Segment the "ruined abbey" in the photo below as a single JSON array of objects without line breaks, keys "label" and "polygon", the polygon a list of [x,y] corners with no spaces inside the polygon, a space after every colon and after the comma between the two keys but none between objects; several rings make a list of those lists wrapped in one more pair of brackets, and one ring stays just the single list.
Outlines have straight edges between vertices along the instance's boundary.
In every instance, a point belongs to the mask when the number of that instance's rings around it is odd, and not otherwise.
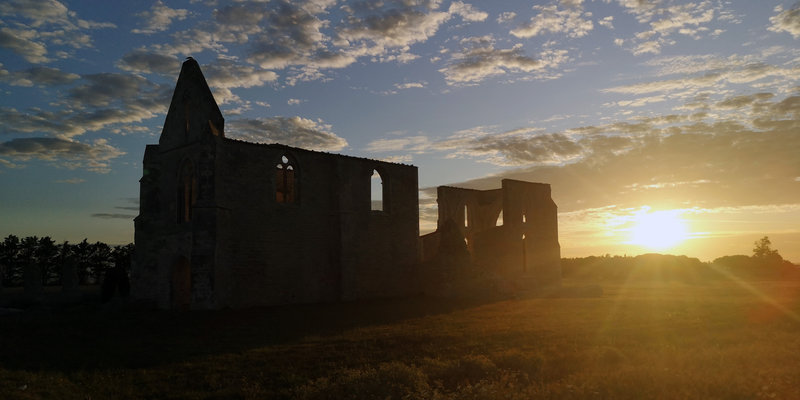
[{"label": "ruined abbey", "polygon": [[[560,250],[558,242],[556,209],[547,184],[503,180],[501,189],[482,191],[449,187],[438,187],[439,230],[420,238],[417,167],[301,149],[278,144],[255,144],[225,137],[224,120],[196,60],[188,59],[182,67],[158,144],[146,146],[140,183],[140,212],[135,221],[135,252],[131,274],[132,294],[137,299],[155,302],[161,308],[189,309],[323,302],[419,294],[429,268],[436,268],[436,260],[465,253],[464,262],[499,274],[531,276],[537,285],[559,284],[560,278]],[[381,202],[372,199],[371,185],[377,179],[382,189]]]}]

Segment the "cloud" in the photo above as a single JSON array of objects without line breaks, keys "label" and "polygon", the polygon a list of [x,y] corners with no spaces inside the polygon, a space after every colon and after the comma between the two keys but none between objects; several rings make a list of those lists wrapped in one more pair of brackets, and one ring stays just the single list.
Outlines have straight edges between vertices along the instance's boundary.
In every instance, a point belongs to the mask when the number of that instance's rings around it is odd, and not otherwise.
[{"label": "cloud", "polygon": [[151,92],[156,86],[145,78],[134,74],[104,73],[98,74],[90,74],[83,77],[87,83],[76,87],[70,90],[70,97],[79,102],[80,106],[84,106],[103,107],[121,99],[134,99],[139,97],[142,92]]},{"label": "cloud", "polygon": [[[587,35],[593,28],[593,22],[589,19],[592,13],[584,12],[577,8],[572,8],[565,10],[559,10],[556,5],[546,6],[537,6],[532,7],[539,12],[528,23],[510,31],[510,34],[519,38],[528,38],[547,33],[565,33],[568,37],[575,38],[579,38]],[[581,4],[578,1],[576,5]]]},{"label": "cloud", "polygon": [[267,83],[276,81],[278,76],[275,72],[241,64],[230,60],[223,59],[219,59],[214,62],[203,67],[203,70],[209,84],[219,102],[223,104],[238,98],[233,95],[223,95],[217,96],[218,93],[226,93],[226,89],[243,88],[260,87]]},{"label": "cloud", "polygon": [[234,120],[226,122],[226,133],[228,137],[259,143],[279,143],[291,146],[324,151],[339,151],[347,146],[347,141],[332,132],[332,126],[327,124],[320,120],[313,120],[297,116],[293,117],[278,117]]},{"label": "cloud", "polygon": [[512,21],[517,15],[515,12],[503,12],[498,16],[496,21],[499,23],[503,23]]},{"label": "cloud", "polygon": [[439,10],[439,1],[402,2],[396,1],[389,1],[382,5],[362,3],[344,8],[350,15],[346,18],[344,26],[337,27],[335,42],[337,46],[347,48],[349,53],[358,56],[378,56],[380,61],[388,61],[408,59],[409,47],[416,43],[424,42],[436,34],[440,26],[455,16],[459,16],[463,20],[469,22],[482,21],[489,17],[487,13],[478,10],[471,5],[458,1],[452,3],[447,11]]},{"label": "cloud", "polygon": [[135,219],[136,215],[125,214],[113,213],[94,213],[96,214],[91,214],[91,217],[99,218],[104,219],[123,219],[130,220]]},{"label": "cloud", "polygon": [[410,152],[421,153],[430,150],[431,142],[426,136],[412,136],[411,137],[407,137],[388,139],[381,139],[370,142],[365,149],[370,152]]},{"label": "cloud", "polygon": [[154,73],[172,77],[177,75],[180,70],[180,61],[177,57],[143,49],[137,49],[125,54],[116,64],[118,68],[126,71],[145,74]]},{"label": "cloud", "polygon": [[[800,186],[794,182],[800,169],[800,161],[795,154],[800,145],[800,96],[778,97],[768,93],[759,93],[747,97],[736,96],[707,104],[708,108],[733,108],[748,120],[726,119],[696,120],[690,116],[670,115],[599,125],[585,126],[542,135],[531,128],[498,133],[483,127],[475,128],[433,145],[436,149],[457,150],[457,156],[475,157],[502,165],[513,165],[515,161],[522,168],[466,183],[467,187],[482,188],[496,187],[500,179],[508,178],[552,183],[560,210],[569,211],[615,204],[622,207],[650,204],[654,206],[675,207],[685,206],[686,199],[692,199],[692,206],[709,207],[775,204],[793,204],[800,195]],[[548,151],[527,153],[526,149],[536,150],[536,144]],[[558,163],[559,157],[566,157],[567,163]]]},{"label": "cloud", "polygon": [[287,104],[290,105],[297,105],[301,104],[306,101],[304,100],[292,98],[290,99],[288,99]]},{"label": "cloud", "polygon": [[787,68],[779,67],[759,62],[751,62],[751,57],[732,57],[725,59],[720,59],[713,56],[678,56],[651,60],[646,65],[658,67],[657,75],[661,76],[678,74],[682,76],[676,78],[645,82],[602,89],[601,92],[608,93],[634,94],[638,95],[657,92],[684,92],[689,96],[700,90],[708,90],[721,91],[726,85],[737,84],[751,84],[769,78],[775,79],[771,86],[784,87],[790,82],[797,80],[798,69],[793,67]]},{"label": "cloud", "polygon": [[473,22],[479,22],[484,21],[488,17],[488,13],[481,11],[477,9],[473,6],[469,4],[464,3],[460,1],[453,1],[450,6],[448,10],[451,15],[459,15],[464,21]]},{"label": "cloud", "polygon": [[[50,61],[52,57],[48,56],[48,46],[54,47],[84,48],[93,46],[91,38],[85,31],[95,29],[116,27],[111,23],[95,22],[78,18],[76,13],[57,0],[10,0],[0,3],[0,13],[6,26],[0,28],[0,47],[4,47],[21,56],[30,63],[42,63]],[[28,28],[13,29],[9,25]]]},{"label": "cloud", "polygon": [[22,166],[18,164],[15,164],[7,160],[1,159],[0,160],[0,166],[6,168],[11,169],[22,168]]},{"label": "cloud", "polygon": [[[311,63],[315,58],[315,53],[321,51],[326,54],[328,59],[334,59],[325,50],[324,41],[328,38],[320,31],[326,23],[299,4],[279,3],[273,8],[265,8],[252,3],[245,3],[226,7],[216,14],[217,20],[226,27],[238,31],[254,34],[248,41],[250,48],[247,61],[266,69],[281,69],[291,65],[303,65]],[[232,18],[242,12],[251,12],[251,17],[242,19]],[[340,59],[338,63],[333,63],[325,67],[337,66],[345,64],[346,57]]]},{"label": "cloud", "polygon": [[598,24],[605,27],[609,29],[614,29],[613,22],[614,17],[612,16],[607,16],[598,21]]},{"label": "cloud", "polygon": [[144,28],[140,29],[133,29],[131,33],[150,34],[167,30],[172,21],[175,20],[179,21],[187,18],[190,14],[188,10],[184,9],[172,9],[165,5],[162,1],[159,0],[154,3],[149,11],[146,11],[136,14],[144,20]]},{"label": "cloud", "polygon": [[769,21],[773,25],[767,28],[768,30],[779,33],[784,31],[792,35],[795,39],[800,38],[800,3],[794,5],[791,9],[786,10],[785,11],[781,5],[775,6],[774,11],[779,14],[770,17]]},{"label": "cloud", "polygon": [[627,39],[634,45],[628,49],[635,55],[654,54],[660,54],[662,47],[672,45],[676,43],[671,37],[677,33],[695,39],[701,39],[704,34],[714,34],[706,25],[713,21],[715,15],[724,16],[731,15],[723,9],[723,4],[715,4],[709,1],[693,2],[678,4],[670,2],[655,2],[635,0],[618,0],[619,4],[624,7],[627,12],[635,16],[638,23],[647,25],[647,29],[636,34],[634,38]]},{"label": "cloud", "polygon": [[31,40],[37,36],[35,32],[31,30],[18,29],[14,29],[3,26],[0,30],[0,47],[6,48],[21,56],[27,61],[33,63],[41,63],[48,62],[50,59],[46,56],[47,52],[46,46],[40,42]]},{"label": "cloud", "polygon": [[13,108],[0,107],[0,118],[3,122],[0,126],[0,134],[9,134],[28,133],[62,135],[66,137],[70,137],[82,134],[86,131],[81,127],[67,124],[63,121],[64,117],[63,113],[58,113],[39,110],[28,112],[21,112]]},{"label": "cloud", "polygon": [[479,127],[459,132],[445,140],[434,143],[431,147],[437,150],[448,152],[449,157],[468,157],[503,166],[513,166],[537,164],[560,164],[581,157],[583,153],[583,147],[564,134],[559,133],[551,134],[542,133],[535,129],[518,129],[497,133],[482,127]]},{"label": "cloud", "polygon": [[3,74],[4,71],[0,70],[0,81],[4,81],[13,86],[23,86],[28,87],[36,85],[43,86],[51,86],[64,85],[73,82],[81,77],[76,74],[63,72],[59,69],[47,67],[34,67],[24,70]]},{"label": "cloud", "polygon": [[58,166],[73,169],[79,168],[101,173],[106,173],[110,171],[110,161],[126,153],[110,145],[106,139],[98,139],[91,143],[84,143],[56,138],[42,137],[36,138],[19,138],[0,143],[0,156],[11,158],[24,162],[33,159],[44,160]]},{"label": "cloud", "polygon": [[78,184],[86,182],[86,180],[81,178],[69,178],[71,179],[56,180],[55,183],[75,184]]},{"label": "cloud", "polygon": [[[243,60],[264,70],[287,70],[282,76],[286,85],[292,86],[299,82],[326,79],[327,70],[344,68],[363,58],[369,57],[371,61],[407,63],[420,57],[410,52],[410,45],[427,41],[447,21],[457,17],[466,23],[486,20],[488,14],[463,1],[452,1],[446,9],[441,9],[439,0],[364,2],[344,4],[339,8],[344,14],[343,18],[331,19],[328,10],[336,2],[327,0],[290,2],[286,1],[267,2],[242,0],[216,8],[212,20],[200,21],[191,28],[172,34],[173,42],[154,44],[127,54],[117,66],[128,71],[144,73],[153,72],[166,73],[164,56],[186,56],[210,50],[219,54],[226,54],[231,44],[244,47],[245,53]],[[229,91],[221,91],[225,97],[236,101],[237,97]]]},{"label": "cloud", "polygon": [[[140,76],[131,74],[104,73],[85,75],[82,79],[83,83],[71,88],[67,93],[67,99],[53,99],[51,105],[61,108],[56,111],[47,111],[39,109],[20,111],[14,108],[0,107],[0,118],[4,122],[0,127],[0,134],[32,134],[69,139],[89,131],[96,131],[115,124],[125,124],[136,123],[161,115],[166,111],[172,90],[171,86],[156,84]],[[37,80],[52,81],[55,77],[66,78],[55,71],[43,70],[29,74]]]},{"label": "cloud", "polygon": [[[547,71],[560,65],[568,60],[566,50],[560,50],[546,49],[540,53],[540,59],[535,59],[527,56],[523,53],[521,44],[508,49],[495,49],[493,38],[487,37],[461,39],[466,46],[461,52],[456,52],[451,55],[450,63],[439,71],[444,74],[446,80],[449,85],[464,84],[473,84],[494,76],[509,74],[529,73],[528,77],[547,78]],[[529,75],[532,73],[540,73],[537,75]]]},{"label": "cloud", "polygon": [[416,88],[424,88],[427,84],[428,83],[423,81],[421,82],[414,82],[398,83],[394,84],[394,87],[401,90],[403,89]]},{"label": "cloud", "polygon": [[542,68],[541,63],[535,59],[525,56],[521,48],[501,49],[495,49],[491,44],[483,47],[474,47],[454,56],[454,62],[438,71],[443,73],[448,84],[467,83],[478,82],[492,76],[501,75],[511,72],[530,72]]}]

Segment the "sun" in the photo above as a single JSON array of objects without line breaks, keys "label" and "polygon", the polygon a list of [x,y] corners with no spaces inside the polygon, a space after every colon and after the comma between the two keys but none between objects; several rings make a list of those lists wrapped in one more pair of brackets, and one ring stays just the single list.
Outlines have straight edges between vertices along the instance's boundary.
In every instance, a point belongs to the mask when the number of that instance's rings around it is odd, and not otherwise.
[{"label": "sun", "polygon": [[687,239],[688,233],[685,221],[680,216],[680,210],[650,211],[649,207],[644,207],[641,211],[637,212],[634,217],[634,225],[631,230],[631,239],[629,243],[653,249],[660,250],[667,249],[677,245]]}]

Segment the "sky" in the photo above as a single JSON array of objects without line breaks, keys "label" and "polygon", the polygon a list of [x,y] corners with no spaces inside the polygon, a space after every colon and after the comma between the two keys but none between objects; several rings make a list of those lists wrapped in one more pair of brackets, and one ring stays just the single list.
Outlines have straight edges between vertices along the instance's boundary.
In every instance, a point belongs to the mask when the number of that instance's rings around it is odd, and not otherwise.
[{"label": "sky", "polygon": [[0,7],[0,236],[50,236],[59,241],[101,241],[116,244],[133,242],[133,219],[138,213],[138,184],[145,145],[157,142],[182,61],[191,56],[198,61],[225,118],[227,137],[412,164],[419,167],[421,233],[431,232],[436,226],[435,186],[450,185],[482,189],[498,188],[503,178],[549,183],[559,210],[559,236],[563,257],[656,252],[685,255],[707,261],[724,255],[751,254],[754,241],[766,235],[784,258],[800,263],[800,3],[791,1],[713,0],[696,1],[644,0],[477,1],[417,0],[393,1],[153,1],[117,2],[37,0],[5,0]]}]

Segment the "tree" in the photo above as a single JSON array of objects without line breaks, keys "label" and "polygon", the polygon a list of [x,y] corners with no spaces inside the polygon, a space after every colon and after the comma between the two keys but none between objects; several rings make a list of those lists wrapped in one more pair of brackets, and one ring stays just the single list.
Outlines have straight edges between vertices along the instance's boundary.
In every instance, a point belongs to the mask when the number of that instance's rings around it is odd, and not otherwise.
[{"label": "tree", "polygon": [[20,241],[18,237],[14,235],[8,235],[0,245],[0,264],[3,270],[0,274],[0,279],[2,279],[2,284],[6,286],[20,286],[22,283],[22,271],[19,258],[20,246]]},{"label": "tree", "polygon": [[35,258],[41,271],[43,285],[57,284],[60,280],[60,270],[58,267],[58,262],[59,248],[49,236],[46,236],[39,239],[39,242],[36,247]]},{"label": "tree", "polygon": [[765,236],[754,243],[755,246],[753,250],[753,258],[766,261],[782,261],[782,257],[779,255],[778,251],[771,248],[771,242],[768,237],[769,236]]}]

